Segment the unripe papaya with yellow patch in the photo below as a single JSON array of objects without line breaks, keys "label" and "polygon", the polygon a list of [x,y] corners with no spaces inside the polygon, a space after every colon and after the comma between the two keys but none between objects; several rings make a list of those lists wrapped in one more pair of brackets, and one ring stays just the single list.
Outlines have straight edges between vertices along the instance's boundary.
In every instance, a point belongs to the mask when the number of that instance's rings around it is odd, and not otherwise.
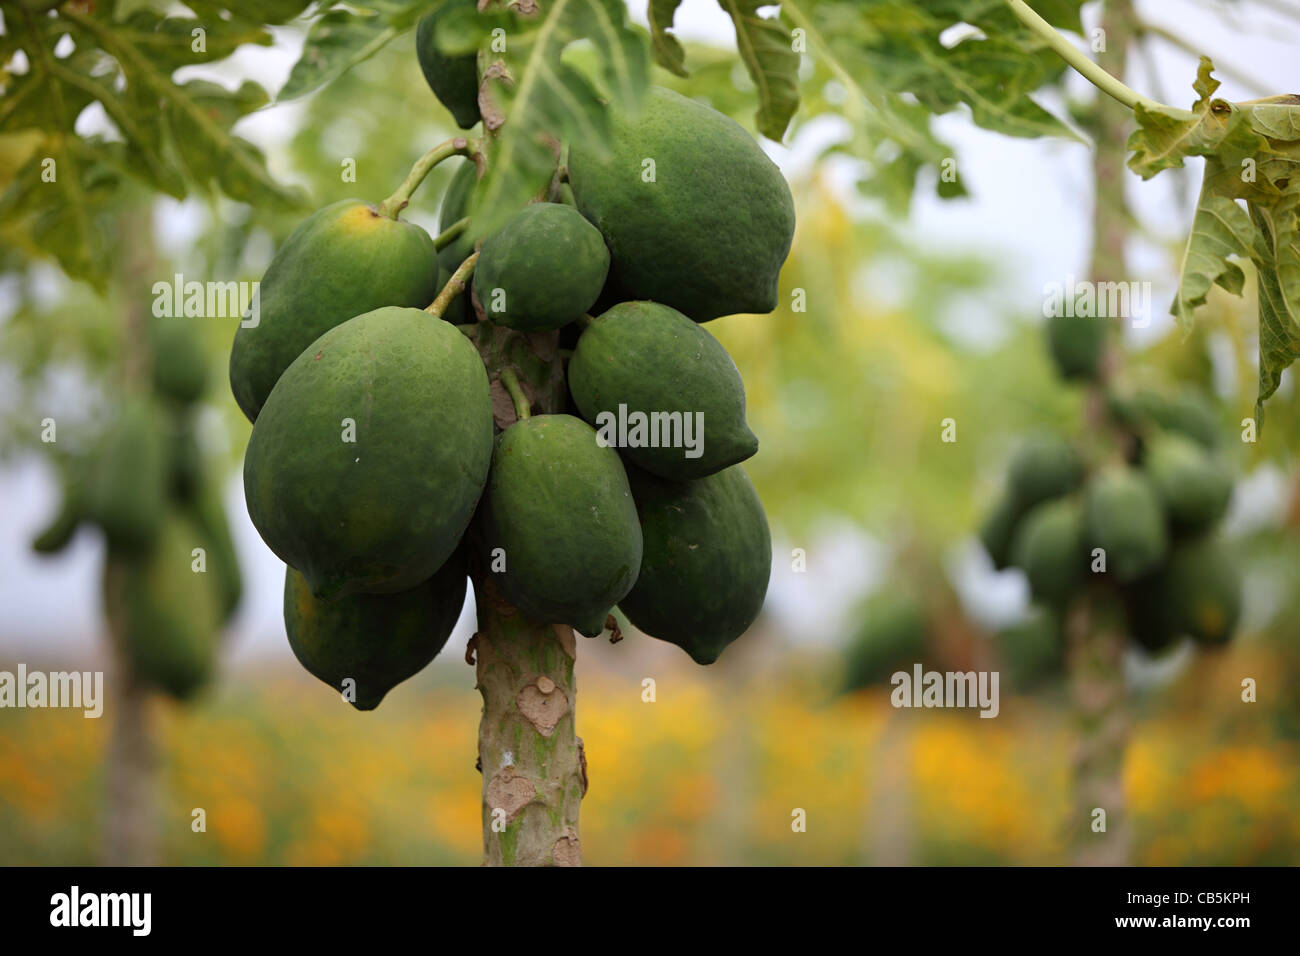
[{"label": "unripe papaya with yellow patch", "polygon": [[250,421],[255,422],[275,383],[294,360],[323,333],[353,317],[387,306],[425,308],[437,293],[436,253],[431,237],[417,225],[384,216],[375,205],[358,200],[344,200],[322,208],[302,223],[277,251],[260,284],[257,315],[246,317],[235,334],[230,361],[230,383],[235,399]]},{"label": "unripe papaya with yellow patch", "polygon": [[274,388],[253,429],[245,457],[244,476],[248,514],[273,553],[302,573],[315,595],[327,599],[359,592],[397,592],[426,581],[451,555],[470,520],[485,483],[492,453],[493,422],[487,375],[482,360],[468,340],[455,327],[418,309],[384,308],[353,318],[325,333],[294,361]]},{"label": "unripe papaya with yellow patch", "polygon": [[789,188],[779,169],[745,130],[727,116],[666,88],[649,87],[637,116],[611,111],[609,140],[604,144],[573,142],[568,159],[569,179],[578,208],[602,233],[611,252],[611,276],[628,297],[666,303],[699,322],[740,312],[766,313],[776,308],[779,273],[791,246],[796,214]]},{"label": "unripe papaya with yellow patch", "polygon": [[325,602],[313,596],[303,576],[287,566],[284,591],[284,619],[290,647],[307,671],[343,694],[357,710],[373,710],[393,687],[422,670],[441,650],[455,627],[465,602],[467,574],[464,550],[459,548],[431,578],[413,588],[391,594],[356,594]]},{"label": "unripe papaya with yellow patch", "polygon": [[1206,535],[1199,538],[1177,542],[1171,549],[1166,563],[1152,576],[1133,588],[1143,630],[1134,635],[1143,643],[1153,634],[1167,644],[1172,635],[1186,635],[1203,645],[1215,646],[1227,643],[1236,631],[1241,615],[1243,582],[1239,558],[1222,539],[1214,535]]}]

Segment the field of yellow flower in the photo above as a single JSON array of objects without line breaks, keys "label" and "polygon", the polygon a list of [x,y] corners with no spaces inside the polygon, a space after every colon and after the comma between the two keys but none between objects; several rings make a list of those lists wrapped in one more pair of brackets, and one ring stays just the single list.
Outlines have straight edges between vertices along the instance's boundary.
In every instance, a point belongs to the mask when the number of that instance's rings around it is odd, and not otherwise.
[{"label": "field of yellow flower", "polygon": [[[981,719],[973,713],[894,711],[882,691],[811,702],[800,679],[721,680],[709,673],[684,670],[662,681],[655,703],[642,701],[639,680],[608,671],[588,672],[578,698],[578,726],[589,762],[590,789],[582,807],[584,856],[590,864],[856,864],[872,862],[1038,864],[1065,863],[1072,733],[1060,699],[1005,698],[999,719]],[[156,717],[163,746],[165,860],[179,864],[476,864],[480,855],[479,776],[474,767],[479,698],[471,688],[428,680],[400,689],[374,714],[358,714],[305,675],[287,670],[255,680],[231,679],[192,708],[158,703]],[[1296,742],[1278,736],[1266,718],[1227,719],[1228,705],[1194,707],[1206,694],[1183,694],[1139,703],[1125,773],[1136,839],[1135,862],[1155,864],[1293,864],[1300,860],[1300,767]],[[78,711],[8,711],[0,716],[0,864],[87,864],[98,860],[108,719],[85,720]],[[207,815],[203,833],[190,827],[196,807]]]}]

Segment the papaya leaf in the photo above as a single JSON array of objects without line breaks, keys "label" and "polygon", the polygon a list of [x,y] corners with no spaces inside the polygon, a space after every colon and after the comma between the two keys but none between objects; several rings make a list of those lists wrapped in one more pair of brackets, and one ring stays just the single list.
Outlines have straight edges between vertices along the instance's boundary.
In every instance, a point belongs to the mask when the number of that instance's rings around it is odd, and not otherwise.
[{"label": "papaya leaf", "polygon": [[1260,210],[1252,208],[1251,216],[1263,240],[1257,261],[1257,289],[1259,305],[1259,387],[1255,413],[1257,423],[1262,429],[1265,401],[1275,393],[1280,383],[1282,373],[1300,357],[1300,331],[1295,314],[1288,311],[1287,300],[1278,278],[1278,271],[1270,258],[1272,254],[1272,235],[1267,219]]},{"label": "papaya leaf", "polygon": [[1236,296],[1242,293],[1245,278],[1240,266],[1228,260],[1230,256],[1249,257],[1255,240],[1255,229],[1247,212],[1235,200],[1213,192],[1213,163],[1207,163],[1207,172],[1191,233],[1184,252],[1178,288],[1170,310],[1185,333],[1192,331],[1194,310],[1205,303],[1208,292],[1215,283]]},{"label": "papaya leaf", "polygon": [[302,55],[292,69],[289,77],[277,97],[278,103],[292,100],[312,92],[372,56],[401,32],[383,17],[372,12],[356,13],[346,10],[334,10],[317,19],[309,29]]},{"label": "papaya leaf", "polygon": [[789,30],[777,18],[765,18],[758,15],[759,8],[772,5],[766,0],[717,0],[732,21],[735,28],[738,52],[758,92],[759,106],[755,119],[758,130],[772,140],[781,141],[799,103],[798,75],[800,56],[794,49],[794,43]]},{"label": "papaya leaf", "polygon": [[676,10],[682,0],[650,0],[647,10],[647,16],[650,28],[652,51],[656,62],[662,67],[679,76],[684,77],[688,75],[684,65],[685,51],[676,37],[671,31]]},{"label": "papaya leaf", "polygon": [[[560,142],[580,140],[600,145],[607,137],[606,96],[620,110],[636,112],[648,81],[649,65],[644,37],[630,27],[622,0],[556,0],[536,17],[517,16],[504,52],[487,66],[479,98],[485,127],[491,138],[488,169],[476,191],[471,230],[476,239],[492,232],[519,207],[547,186],[555,168]],[[589,40],[597,54],[599,91],[594,82],[562,58],[567,46],[578,40]]]}]

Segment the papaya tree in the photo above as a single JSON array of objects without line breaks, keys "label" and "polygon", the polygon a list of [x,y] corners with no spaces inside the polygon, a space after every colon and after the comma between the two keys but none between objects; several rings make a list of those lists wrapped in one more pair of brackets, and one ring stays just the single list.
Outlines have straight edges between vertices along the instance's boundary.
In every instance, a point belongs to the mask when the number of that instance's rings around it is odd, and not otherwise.
[{"label": "papaya tree", "polygon": [[[702,99],[735,100],[729,62],[697,72],[673,30],[674,0],[649,4],[647,32],[631,25],[619,0],[411,0],[361,7],[274,0],[236,5],[190,0],[187,16],[116,4],[26,2],[5,11],[6,85],[0,132],[29,137],[1,202],[27,256],[45,255],[98,288],[116,262],[114,193],[126,178],[166,196],[209,195],[300,216],[309,204],[270,175],[262,154],[231,128],[270,97],[250,80],[234,89],[174,74],[270,39],[269,26],[304,26],[305,48],[275,101],[329,97],[355,67],[401,37],[459,133],[402,159],[414,164],[393,190],[340,199],[305,216],[277,248],[252,303],[231,321],[230,382],[233,402],[253,426],[243,466],[251,521],[285,566],[285,632],[300,661],[356,708],[369,709],[442,649],[471,580],[479,625],[467,649],[484,702],[479,742],[485,860],[496,865],[580,863],[578,805],[587,787],[587,760],[576,732],[575,633],[621,637],[615,606],[631,624],[708,665],[747,630],[764,603],[772,552],[766,516],[742,464],[757,453],[737,368],[703,324],[722,316],[773,311],[796,223],[789,185],[751,133]],[[843,116],[864,190],[903,212],[922,173],[949,199],[966,189],[950,149],[935,132],[933,117],[963,108],[981,127],[1019,137],[1076,135],[1032,96],[1075,68],[1136,117],[1129,166],[1145,177],[1205,155],[1208,170],[1173,312],[1188,324],[1213,283],[1240,294],[1246,275],[1233,257],[1254,262],[1261,309],[1260,409],[1297,353],[1289,149],[1295,105],[1285,97],[1235,104],[1218,101],[1208,60],[1197,77],[1194,108],[1180,111],[1134,93],[1057,32],[1083,32],[1079,3],[891,0],[727,0],[755,130],[774,142],[823,113]],[[1122,536],[1132,531],[1107,502],[1144,497],[1123,474],[1088,496],[1089,520]],[[454,162],[434,236],[408,219],[414,195],[447,162]],[[1053,458],[1053,495],[1031,482],[1035,506],[1076,487],[1083,470]],[[82,135],[76,120],[92,102],[100,105],[113,136]],[[1113,143],[1123,135],[1115,112],[1096,132]],[[1060,510],[1047,528],[1054,536],[1078,517]],[[1235,174],[1242,159],[1254,161],[1249,181]],[[316,162],[338,168],[327,148]],[[1158,569],[1136,560],[1134,576]]]}]

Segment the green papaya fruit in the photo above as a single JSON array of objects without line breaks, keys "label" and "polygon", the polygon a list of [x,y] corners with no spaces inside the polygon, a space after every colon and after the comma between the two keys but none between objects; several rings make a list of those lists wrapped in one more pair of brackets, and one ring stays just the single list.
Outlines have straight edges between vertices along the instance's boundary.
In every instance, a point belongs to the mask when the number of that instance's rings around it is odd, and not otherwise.
[{"label": "green papaya fruit", "polygon": [[1084,466],[1077,451],[1067,439],[1052,432],[1043,431],[1029,435],[1012,456],[1008,473],[1008,492],[1012,507],[1022,515],[1042,502],[1064,495],[1078,487],[1084,478]]},{"label": "green papaya fruit", "polygon": [[1062,607],[1078,589],[1087,571],[1087,555],[1083,545],[1083,517],[1081,504],[1073,498],[1061,498],[1039,504],[1026,515],[1016,536],[1013,552],[1015,563],[1025,571],[1034,600],[1056,607]]},{"label": "green papaya fruit", "polygon": [[301,224],[277,251],[260,285],[256,326],[251,317],[242,322],[234,337],[230,361],[230,384],[236,401],[250,421],[255,422],[272,389],[286,368],[324,332],[353,317],[387,306],[426,307],[437,293],[436,255],[432,240],[420,226],[381,215],[377,206],[357,200],[343,200],[320,209]]},{"label": "green papaya fruit", "polygon": [[1165,557],[1168,542],[1165,522],[1159,499],[1149,480],[1136,469],[1117,465],[1109,467],[1095,476],[1087,488],[1085,512],[1085,542],[1089,549],[1104,549],[1107,571],[1123,584],[1133,581],[1155,568]]},{"label": "green papaya fruit", "polygon": [[[441,651],[458,620],[466,598],[467,567],[463,549],[459,547],[436,574],[414,588],[390,594],[356,594],[325,602],[314,597],[302,574],[287,566],[284,590],[284,619],[291,650],[309,673],[337,690],[354,693],[348,699],[357,710],[373,710],[393,687],[422,670]],[[345,688],[345,679],[356,682]]]},{"label": "green papaya fruit", "polygon": [[[438,228],[440,233],[444,232],[457,222],[470,216],[474,199],[474,193],[478,183],[478,171],[475,163],[467,159],[462,161],[452,176],[442,199],[439,215]],[[463,231],[437,253],[439,263],[449,276],[474,252],[475,242],[471,232]]]},{"label": "green papaya fruit", "polygon": [[202,450],[199,444],[193,421],[184,420],[171,422],[167,436],[168,456],[168,485],[172,498],[185,503],[194,498],[203,479],[204,464]]},{"label": "green papaya fruit", "polygon": [[850,642],[843,662],[842,691],[849,692],[875,685],[887,684],[892,674],[903,669],[910,670],[913,664],[922,660],[925,653],[927,623],[923,604],[913,594],[892,589],[874,594],[864,603],[858,615],[860,626]]},{"label": "green papaya fruit", "polygon": [[49,523],[37,535],[32,542],[32,549],[41,554],[52,554],[63,550],[71,540],[84,517],[83,493],[81,478],[74,473],[65,473],[61,480],[61,490],[62,494],[59,509]]},{"label": "green papaya fruit", "polygon": [[191,318],[172,317],[168,318],[155,318],[150,324],[150,333],[152,356],[152,380],[155,391],[160,395],[184,404],[190,404],[201,398],[207,386],[209,369],[208,359],[199,331]]},{"label": "green papaya fruit", "polygon": [[84,502],[86,517],[103,529],[110,545],[121,550],[140,550],[148,547],[157,535],[165,517],[168,473],[165,426],[159,411],[146,396],[133,395],[126,398],[116,419],[108,428],[87,465],[88,475]]},{"label": "green papaya fruit", "polygon": [[599,446],[595,431],[583,421],[570,415],[550,414],[517,421],[498,436],[488,483],[480,509],[484,562],[505,598],[526,614],[538,620],[570,625],[589,637],[602,633],[609,611],[631,588],[641,566],[642,533],[623,465],[614,449]]},{"label": "green papaya fruit", "polygon": [[978,531],[978,537],[989,556],[995,568],[1000,571],[1010,567],[1012,563],[1012,549],[1022,513],[1009,496],[1004,494],[985,516]]},{"label": "green papaya fruit", "polygon": [[416,36],[417,58],[422,72],[429,86],[437,98],[449,110],[460,129],[470,129],[479,122],[477,65],[475,54],[447,55],[438,48],[438,28],[448,14],[460,8],[476,9],[477,0],[450,0],[433,12],[422,17],[417,25]]},{"label": "green papaya fruit", "polygon": [[666,88],[650,87],[636,116],[611,111],[608,143],[572,143],[568,160],[569,179],[579,210],[601,231],[611,252],[611,274],[630,298],[651,300],[672,306],[698,322],[740,312],[767,313],[777,306],[779,272],[790,249],[795,221],[793,199],[782,173],[744,129],[723,114]]},{"label": "green papaya fruit", "polygon": [[206,556],[206,572],[217,593],[221,624],[228,623],[242,596],[242,577],[224,506],[217,487],[213,483],[204,481],[197,488],[186,508],[198,534],[195,546],[204,548]]},{"label": "green papaya fruit", "polygon": [[393,592],[409,589],[430,577],[448,559],[464,532],[483,488],[492,452],[493,421],[487,376],[481,358],[466,338],[452,326],[418,309],[389,307],[361,315],[327,331],[290,365],[271,393],[253,429],[245,457],[244,478],[249,517],[273,552],[304,575],[314,595],[325,600],[357,592]]},{"label": "green papaya fruit", "polygon": [[509,218],[500,229],[484,241],[473,279],[474,292],[487,318],[497,324],[523,331],[553,330],[584,315],[599,296],[609,268],[609,252],[600,233],[577,210],[561,204],[540,202],[529,204]]},{"label": "green papaya fruit", "polygon": [[1192,440],[1176,433],[1163,433],[1146,442],[1143,466],[1172,524],[1181,530],[1192,531],[1202,530],[1222,519],[1227,510],[1232,492],[1232,480],[1227,470],[1202,447]]},{"label": "green papaya fruit", "polygon": [[1156,428],[1183,435],[1208,450],[1214,450],[1219,443],[1222,430],[1217,412],[1208,398],[1197,389],[1185,386],[1169,392],[1143,387],[1132,393],[1113,393],[1108,396],[1108,407],[1116,419],[1144,433]]},{"label": "green papaya fruit", "polygon": [[1175,636],[1184,634],[1205,645],[1221,645],[1229,641],[1237,627],[1241,611],[1243,582],[1238,558],[1222,539],[1212,534],[1182,541],[1172,547],[1165,565],[1134,588],[1138,619],[1132,633],[1139,643],[1166,646]]},{"label": "green papaya fruit", "polygon": [[1078,380],[1092,381],[1097,379],[1108,338],[1108,320],[1102,317],[1057,315],[1048,318],[1045,327],[1048,349],[1060,376],[1067,381]]},{"label": "green papaya fruit", "polygon": [[[568,368],[568,380],[572,396],[584,418],[597,427],[599,434],[636,465],[661,477],[679,480],[702,478],[749,458],[757,451],[758,441],[746,424],[744,384],[728,352],[709,332],[675,309],[652,302],[628,302],[616,306],[594,320],[582,334]],[[646,418],[650,429],[628,427],[627,442],[620,442],[620,421],[634,424],[638,415]],[[677,416],[671,437],[661,436],[655,423],[662,421],[667,432],[670,416]],[[693,441],[685,442],[688,431]]]},{"label": "green papaya fruit", "polygon": [[670,482],[630,466],[628,471],[644,537],[643,560],[634,587],[618,604],[630,622],[647,635],[681,646],[699,664],[713,663],[726,647],[748,629],[762,609],[771,570],[771,539],[762,503],[742,465],[736,465],[692,482]]},{"label": "green papaya fruit", "polygon": [[1182,636],[1181,623],[1175,609],[1165,606],[1161,590],[1162,568],[1137,580],[1125,590],[1124,603],[1129,637],[1149,655],[1159,655],[1177,643]]},{"label": "green papaya fruit", "polygon": [[1064,645],[1061,620],[1053,609],[1039,605],[1032,605],[1025,619],[996,632],[995,641],[999,663],[1011,688],[1020,691],[1031,690],[1061,673],[1064,661]]},{"label": "green papaya fruit", "polygon": [[190,698],[209,678],[215,666],[219,612],[216,594],[204,575],[193,570],[192,550],[199,533],[183,513],[170,512],[151,548],[141,555],[123,556],[111,549],[104,576],[104,599],[106,612],[132,666],[133,673],[148,684],[181,700]]}]

